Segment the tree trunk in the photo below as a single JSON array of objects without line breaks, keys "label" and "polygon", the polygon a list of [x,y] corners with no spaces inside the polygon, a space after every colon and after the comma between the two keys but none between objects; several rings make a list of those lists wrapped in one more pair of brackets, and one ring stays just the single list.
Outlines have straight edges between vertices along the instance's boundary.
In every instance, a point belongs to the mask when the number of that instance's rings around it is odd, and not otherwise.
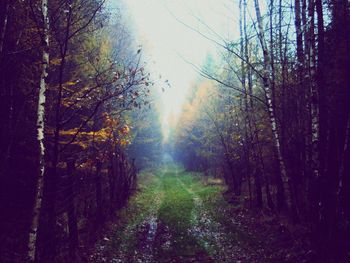
[{"label": "tree trunk", "polygon": [[109,167],[108,168],[109,186],[109,193],[110,213],[111,215],[114,211],[115,207],[115,181],[116,177],[115,164],[115,159],[113,155],[114,154],[111,154]]},{"label": "tree trunk", "polygon": [[338,217],[340,218],[343,216],[346,220],[350,221],[350,207],[347,202],[350,200],[350,162],[347,160],[350,160],[350,116],[349,114],[347,124],[346,135],[343,153],[341,157],[340,173],[339,184],[339,188],[337,194],[338,203],[337,210]]},{"label": "tree trunk", "polygon": [[5,41],[5,37],[7,28],[8,18],[9,8],[10,4],[10,0],[5,0],[4,7],[4,16],[2,20],[1,26],[0,37],[0,56],[2,55],[4,43]]},{"label": "tree trunk", "polygon": [[42,56],[42,64],[39,93],[37,113],[37,138],[39,145],[39,171],[35,193],[34,206],[33,210],[33,214],[29,237],[28,246],[28,260],[31,262],[35,262],[37,237],[39,225],[39,221],[42,205],[42,201],[44,185],[45,159],[44,134],[45,115],[46,87],[46,81],[49,62],[49,28],[48,5],[48,0],[41,0],[42,7],[41,9],[43,17]]},{"label": "tree trunk", "polygon": [[103,214],[102,207],[102,176],[101,171],[102,165],[100,161],[97,161],[96,166],[95,182],[96,192],[96,214],[97,224],[100,224],[102,219],[102,212]]},{"label": "tree trunk", "polygon": [[[319,155],[318,157],[319,149],[318,145],[319,139],[319,125],[318,92],[315,81],[316,77],[316,72],[315,63],[316,59],[315,46],[314,19],[314,14],[315,8],[314,1],[309,0],[307,8],[307,18],[305,32],[305,60],[307,67],[307,77],[305,81],[308,85],[306,98],[307,102],[308,119],[307,132],[307,156],[309,180],[308,183],[309,209],[309,219],[314,233],[318,236],[319,234],[317,228],[315,229],[317,223],[319,219],[319,209],[320,191],[318,183],[319,183]],[[306,13],[306,9],[302,12]]]},{"label": "tree trunk", "polygon": [[67,162],[67,179],[68,185],[67,190],[67,197],[68,195],[67,204],[68,223],[69,231],[69,242],[70,260],[75,263],[76,257],[76,250],[78,246],[79,241],[78,237],[78,233],[77,218],[75,206],[75,187],[76,183],[74,174],[75,166],[75,160],[71,160]]},{"label": "tree trunk", "polygon": [[253,121],[255,130],[254,135],[251,135],[252,141],[254,141],[254,136],[257,146],[257,150],[258,152],[256,158],[256,162],[260,164],[262,176],[264,178],[265,182],[265,190],[268,207],[272,210],[274,210],[274,204],[271,196],[269,179],[268,176],[265,171],[265,166],[263,158],[263,149],[262,149],[259,137],[259,132],[255,119]]},{"label": "tree trunk", "polygon": [[286,199],[284,205],[288,208],[289,204],[293,205],[291,198],[290,184],[288,176],[286,171],[285,164],[284,160],[282,155],[281,146],[279,135],[277,129],[277,124],[271,94],[271,81],[269,76],[271,75],[270,62],[270,58],[266,43],[265,41],[263,23],[258,0],[254,0],[257,19],[258,27],[259,34],[258,34],[263,53],[264,67],[263,72],[263,77],[262,81],[268,109],[269,118],[271,126],[276,153],[277,161],[278,159],[279,170],[281,178],[283,185],[280,185],[279,188],[280,193],[284,195]]},{"label": "tree trunk", "polygon": [[275,61],[274,54],[274,49],[273,40],[274,42],[273,33],[273,14],[274,4],[274,0],[270,0],[269,20],[270,24],[270,30],[269,28],[270,34],[270,57],[271,77],[271,96],[272,102],[274,109],[275,112],[276,110],[276,99],[275,80],[275,64],[274,59]]},{"label": "tree trunk", "polygon": [[260,173],[261,173],[260,169],[256,169],[254,177],[255,188],[256,192],[256,205],[258,208],[262,208],[263,206],[262,189],[261,181],[261,177]]},{"label": "tree trunk", "polygon": [[[250,175],[251,171],[250,156],[250,152],[251,148],[250,146],[251,142],[249,142],[248,134],[249,134],[248,130],[250,126],[249,124],[249,91],[247,87],[247,78],[245,61],[242,58],[241,63],[241,79],[242,87],[245,93],[244,98],[245,121],[245,125],[244,129],[245,139],[246,143],[243,146],[245,150],[246,179],[249,180],[248,185],[250,192]],[[240,57],[245,59],[245,52],[247,48],[248,43],[245,43],[246,37],[245,39],[244,29],[246,21],[245,20],[245,1],[243,4],[241,0],[239,2],[240,17],[239,15],[240,37]],[[251,192],[250,195],[251,198]]]},{"label": "tree trunk", "polygon": [[[66,64],[66,58],[68,51],[69,38],[71,18],[72,16],[72,7],[73,6],[69,5],[67,19],[67,23],[65,29],[65,37],[62,44],[60,52],[60,57],[61,59],[59,67],[58,81],[59,85],[58,86],[57,97],[55,102],[54,133],[54,137],[52,159],[52,172],[50,175],[50,179],[48,182],[50,190],[49,189],[48,197],[49,201],[48,218],[49,231],[48,235],[51,239],[55,240],[56,238],[53,232],[56,224],[56,200],[57,196],[58,174],[57,167],[60,160],[60,143],[61,119],[61,110],[62,96],[64,77],[64,72]],[[53,242],[53,245],[49,247],[47,253],[51,254],[55,253],[56,246],[56,242]]]}]

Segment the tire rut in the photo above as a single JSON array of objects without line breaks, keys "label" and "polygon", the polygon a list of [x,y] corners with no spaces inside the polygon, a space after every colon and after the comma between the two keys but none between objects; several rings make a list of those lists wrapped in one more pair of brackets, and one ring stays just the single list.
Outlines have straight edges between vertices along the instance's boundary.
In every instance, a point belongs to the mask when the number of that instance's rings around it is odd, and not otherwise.
[{"label": "tire rut", "polygon": [[184,189],[190,193],[194,201],[195,207],[192,212],[192,216],[194,224],[192,228],[188,230],[190,234],[195,237],[216,262],[236,262],[241,263],[264,262],[259,256],[252,251],[248,250],[240,243],[234,243],[227,238],[228,231],[225,227],[211,217],[209,211],[205,207],[203,200],[191,188],[186,186],[179,176],[178,179]]}]

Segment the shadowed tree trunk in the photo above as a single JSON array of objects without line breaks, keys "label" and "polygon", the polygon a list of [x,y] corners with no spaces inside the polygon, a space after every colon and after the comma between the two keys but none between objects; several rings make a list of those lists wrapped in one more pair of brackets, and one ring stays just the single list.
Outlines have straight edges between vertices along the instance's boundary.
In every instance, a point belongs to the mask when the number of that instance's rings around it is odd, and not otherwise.
[{"label": "shadowed tree trunk", "polygon": [[110,208],[110,213],[111,215],[114,211],[115,207],[115,189],[116,171],[115,158],[113,154],[111,154],[109,164],[108,170],[109,186],[109,190]]},{"label": "shadowed tree trunk", "polygon": [[102,203],[102,175],[101,173],[102,163],[98,160],[96,164],[95,180],[96,194],[96,216],[97,224],[100,224],[101,221],[103,216]]},{"label": "shadowed tree trunk", "polygon": [[4,12],[3,18],[0,25],[0,57],[2,56],[3,48],[5,40],[6,30],[7,32],[8,16],[10,4],[10,0],[5,0],[4,3],[4,8],[3,12]]},{"label": "shadowed tree trunk", "polygon": [[68,196],[67,203],[68,224],[69,232],[69,240],[70,260],[75,263],[76,257],[76,251],[78,247],[79,243],[78,233],[77,218],[75,205],[76,183],[76,176],[74,175],[75,169],[75,161],[70,159],[67,163],[67,191],[66,195]]}]

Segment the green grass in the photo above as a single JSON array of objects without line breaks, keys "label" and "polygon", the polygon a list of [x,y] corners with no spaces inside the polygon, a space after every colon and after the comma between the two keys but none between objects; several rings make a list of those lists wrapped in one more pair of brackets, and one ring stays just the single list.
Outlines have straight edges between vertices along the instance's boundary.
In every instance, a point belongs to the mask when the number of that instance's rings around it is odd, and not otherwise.
[{"label": "green grass", "polygon": [[[153,244],[153,255],[156,262],[172,259],[179,261],[184,257],[196,257],[196,255],[210,255],[214,258],[221,245],[209,235],[203,237],[195,236],[192,231],[202,223],[198,221],[203,211],[213,223],[203,226],[210,232],[221,231],[226,243],[236,244],[254,250],[258,245],[256,239],[232,222],[230,214],[225,212],[230,205],[223,197],[222,192],[226,189],[221,185],[208,185],[204,183],[203,176],[197,173],[189,173],[176,166],[172,165],[157,170],[153,172],[142,172],[139,177],[139,190],[130,200],[127,207],[120,211],[118,223],[110,237],[111,241],[106,244],[104,255],[108,258],[123,258],[123,262],[132,262],[136,251],[140,252],[142,248],[142,240],[147,234],[147,220],[152,216],[157,218],[157,230]],[[168,245],[164,246],[166,241]]]},{"label": "green grass", "polygon": [[189,183],[192,183],[192,178],[188,175],[168,173],[162,177],[163,189],[165,194],[158,213],[158,218],[162,224],[168,227],[169,230],[173,239],[172,246],[168,249],[162,250],[160,248],[158,252],[160,257],[164,257],[164,253],[172,256],[194,254],[202,250],[196,239],[188,234],[188,230],[192,227],[193,223],[192,218],[192,212],[194,208],[194,203],[192,195],[183,186],[180,180],[185,180]]},{"label": "green grass", "polygon": [[161,186],[158,178],[159,174],[155,176],[149,172],[140,173],[139,188],[141,190],[131,197],[126,208],[122,209],[118,214],[119,221],[118,222],[118,226],[113,232],[111,240],[106,251],[109,256],[113,256],[118,251],[122,251],[122,253],[131,255],[137,246],[138,237],[134,234],[138,232],[139,225],[152,213],[154,208],[153,205],[156,201],[157,196],[159,196]]}]

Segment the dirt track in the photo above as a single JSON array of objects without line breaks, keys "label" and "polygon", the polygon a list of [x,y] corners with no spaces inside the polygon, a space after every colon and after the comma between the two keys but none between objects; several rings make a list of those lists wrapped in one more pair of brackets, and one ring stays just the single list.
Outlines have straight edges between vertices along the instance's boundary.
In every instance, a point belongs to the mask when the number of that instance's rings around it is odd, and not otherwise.
[{"label": "dirt track", "polygon": [[97,244],[95,253],[91,257],[91,262],[140,262],[144,263],[153,262],[234,262],[241,263],[266,262],[263,253],[254,237],[243,229],[224,213],[220,208],[228,205],[222,197],[223,186],[219,184],[214,185],[206,183],[202,178],[197,175],[185,172],[175,166],[168,166],[155,173],[146,173],[141,176],[140,185],[141,189],[130,201],[129,206],[120,214],[120,221],[118,225],[113,226],[109,234]]}]

